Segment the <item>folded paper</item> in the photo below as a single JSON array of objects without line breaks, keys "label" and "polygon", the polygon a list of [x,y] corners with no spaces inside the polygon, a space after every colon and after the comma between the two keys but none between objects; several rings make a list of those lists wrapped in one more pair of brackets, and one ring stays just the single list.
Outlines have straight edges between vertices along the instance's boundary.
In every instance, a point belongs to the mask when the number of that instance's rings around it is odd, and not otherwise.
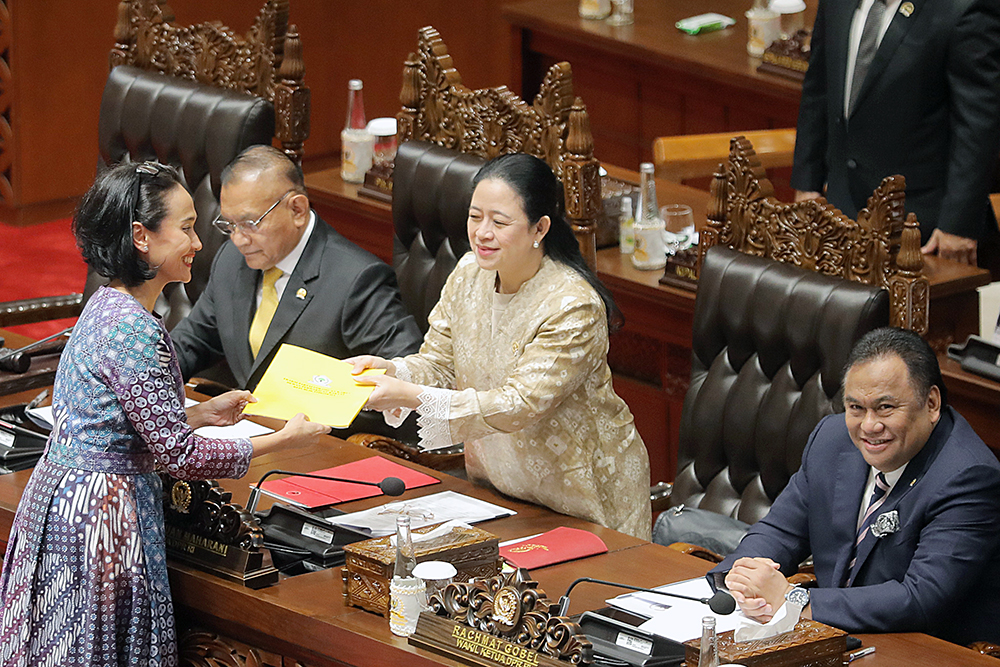
[{"label": "folded paper", "polygon": [[[253,393],[258,402],[247,405],[247,413],[287,420],[299,413],[305,413],[311,420],[344,429],[351,424],[374,390],[374,385],[357,385],[351,372],[352,364],[303,348],[283,343]],[[385,374],[382,369],[367,369],[362,375]]]}]

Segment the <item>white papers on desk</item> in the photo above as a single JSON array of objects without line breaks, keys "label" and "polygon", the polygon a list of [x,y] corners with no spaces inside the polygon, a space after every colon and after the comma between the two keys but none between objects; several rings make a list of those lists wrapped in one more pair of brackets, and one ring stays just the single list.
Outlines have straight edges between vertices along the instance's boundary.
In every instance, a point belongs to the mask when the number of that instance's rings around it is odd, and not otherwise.
[{"label": "white papers on desk", "polygon": [[[648,593],[637,592],[620,596],[606,601],[609,605],[649,619],[638,627],[656,635],[680,642],[701,636],[702,629],[701,625],[703,616],[714,616],[716,620],[716,629],[718,633],[736,629],[742,614],[738,611],[728,615],[714,614],[707,605],[699,602],[667,597]],[[659,587],[655,589],[698,598],[710,598],[713,594],[711,587],[704,577],[697,578]]]},{"label": "white papers on desk", "polygon": [[471,524],[517,514],[513,510],[452,491],[444,491],[418,498],[389,503],[366,510],[327,518],[329,522],[378,537],[394,534],[396,530],[396,517],[405,514],[411,516],[411,528],[417,528],[445,521],[456,520]]},{"label": "white papers on desk", "polygon": [[[208,438],[231,439],[248,438],[273,432],[273,429],[261,425],[246,419],[229,426],[222,427],[216,426],[204,426],[194,431],[197,435]],[[54,423],[54,418],[52,406],[45,406],[30,409],[26,411],[27,416],[37,425],[50,431]],[[190,398],[185,398],[185,408],[189,408],[200,403]]]}]

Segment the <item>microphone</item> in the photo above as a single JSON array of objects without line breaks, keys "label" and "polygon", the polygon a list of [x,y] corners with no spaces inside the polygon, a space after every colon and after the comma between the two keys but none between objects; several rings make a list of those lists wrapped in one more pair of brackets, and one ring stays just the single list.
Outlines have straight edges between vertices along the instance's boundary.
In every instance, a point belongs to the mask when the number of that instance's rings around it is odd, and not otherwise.
[{"label": "microphone", "polygon": [[584,582],[594,583],[636,591],[656,594],[676,598],[699,602],[708,605],[715,614],[727,615],[733,612],[736,607],[735,599],[729,594],[723,591],[718,591],[710,598],[699,598],[647,588],[639,587],[587,577],[583,577],[575,580],[560,599],[558,612],[557,616],[566,616],[569,608],[570,598],[570,593],[577,584]]},{"label": "microphone", "polygon": [[378,482],[372,482],[334,477],[309,473],[304,473],[274,469],[264,474],[252,489],[247,509],[250,514],[254,514],[261,494],[261,486],[271,475],[278,474],[347,483],[378,487],[386,496],[400,496],[405,490],[405,483],[397,477],[387,477]]},{"label": "microphone", "polygon": [[29,370],[31,363],[31,353],[39,354],[60,352],[63,348],[65,343],[61,342],[42,352],[40,348],[45,347],[45,343],[69,334],[73,331],[73,326],[16,350],[8,350],[0,358],[0,370],[16,374],[23,374]]}]

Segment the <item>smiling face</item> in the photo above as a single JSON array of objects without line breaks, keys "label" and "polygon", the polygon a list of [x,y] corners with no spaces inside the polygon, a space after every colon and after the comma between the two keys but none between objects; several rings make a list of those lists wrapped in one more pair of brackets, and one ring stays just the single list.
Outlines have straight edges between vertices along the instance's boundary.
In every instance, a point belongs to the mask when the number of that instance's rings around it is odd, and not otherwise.
[{"label": "smiling face", "polygon": [[844,385],[845,420],[851,439],[869,465],[883,472],[890,472],[899,468],[915,456],[927,442],[940,416],[941,396],[937,385],[931,388],[926,399],[922,399],[912,384],[906,364],[899,355],[891,354],[855,364],[846,373]]},{"label": "smiling face", "polygon": [[245,177],[235,177],[223,186],[220,194],[221,216],[230,221],[255,221],[273,205],[279,202],[263,219],[255,231],[236,230],[231,236],[233,243],[243,255],[250,269],[265,270],[272,268],[295,248],[309,220],[309,207],[308,198],[299,192],[288,192],[293,186],[286,179],[274,176],[269,170],[257,174],[249,174]]},{"label": "smiling face", "polygon": [[189,282],[191,278],[191,265],[196,252],[202,248],[202,244],[194,228],[196,212],[192,197],[182,186],[176,185],[163,195],[163,204],[166,212],[157,231],[151,231],[138,224],[136,244],[140,249],[146,248],[144,255],[148,264],[156,270],[156,279],[163,284],[174,282]]},{"label": "smiling face", "polygon": [[[469,241],[479,266],[484,269],[497,271],[500,278],[501,292],[513,293],[538,270],[545,250],[541,245],[550,223],[548,216],[544,216],[532,225],[528,219],[519,196],[507,183],[497,179],[485,179],[476,186],[469,209],[468,226]],[[539,248],[532,246],[537,240]]]}]

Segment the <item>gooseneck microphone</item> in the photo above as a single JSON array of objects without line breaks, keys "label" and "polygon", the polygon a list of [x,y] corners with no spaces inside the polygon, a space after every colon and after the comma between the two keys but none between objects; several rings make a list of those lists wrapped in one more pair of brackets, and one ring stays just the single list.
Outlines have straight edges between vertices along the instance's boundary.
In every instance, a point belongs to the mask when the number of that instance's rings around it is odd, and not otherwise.
[{"label": "gooseneck microphone", "polygon": [[723,591],[718,591],[710,598],[699,598],[658,590],[634,586],[587,577],[575,579],[568,588],[566,592],[560,599],[558,612],[558,616],[564,616],[568,613],[571,592],[576,585],[583,582],[595,583],[630,590],[649,593],[698,602],[708,605],[715,614],[727,615],[733,612],[736,607],[735,599],[729,594]]},{"label": "gooseneck microphone", "polygon": [[262,476],[256,485],[251,491],[247,509],[249,513],[254,514],[261,494],[261,486],[271,475],[280,474],[297,477],[302,477],[377,487],[387,496],[400,496],[405,490],[405,483],[397,477],[387,477],[379,482],[373,482],[350,479],[275,469],[269,471]]}]

